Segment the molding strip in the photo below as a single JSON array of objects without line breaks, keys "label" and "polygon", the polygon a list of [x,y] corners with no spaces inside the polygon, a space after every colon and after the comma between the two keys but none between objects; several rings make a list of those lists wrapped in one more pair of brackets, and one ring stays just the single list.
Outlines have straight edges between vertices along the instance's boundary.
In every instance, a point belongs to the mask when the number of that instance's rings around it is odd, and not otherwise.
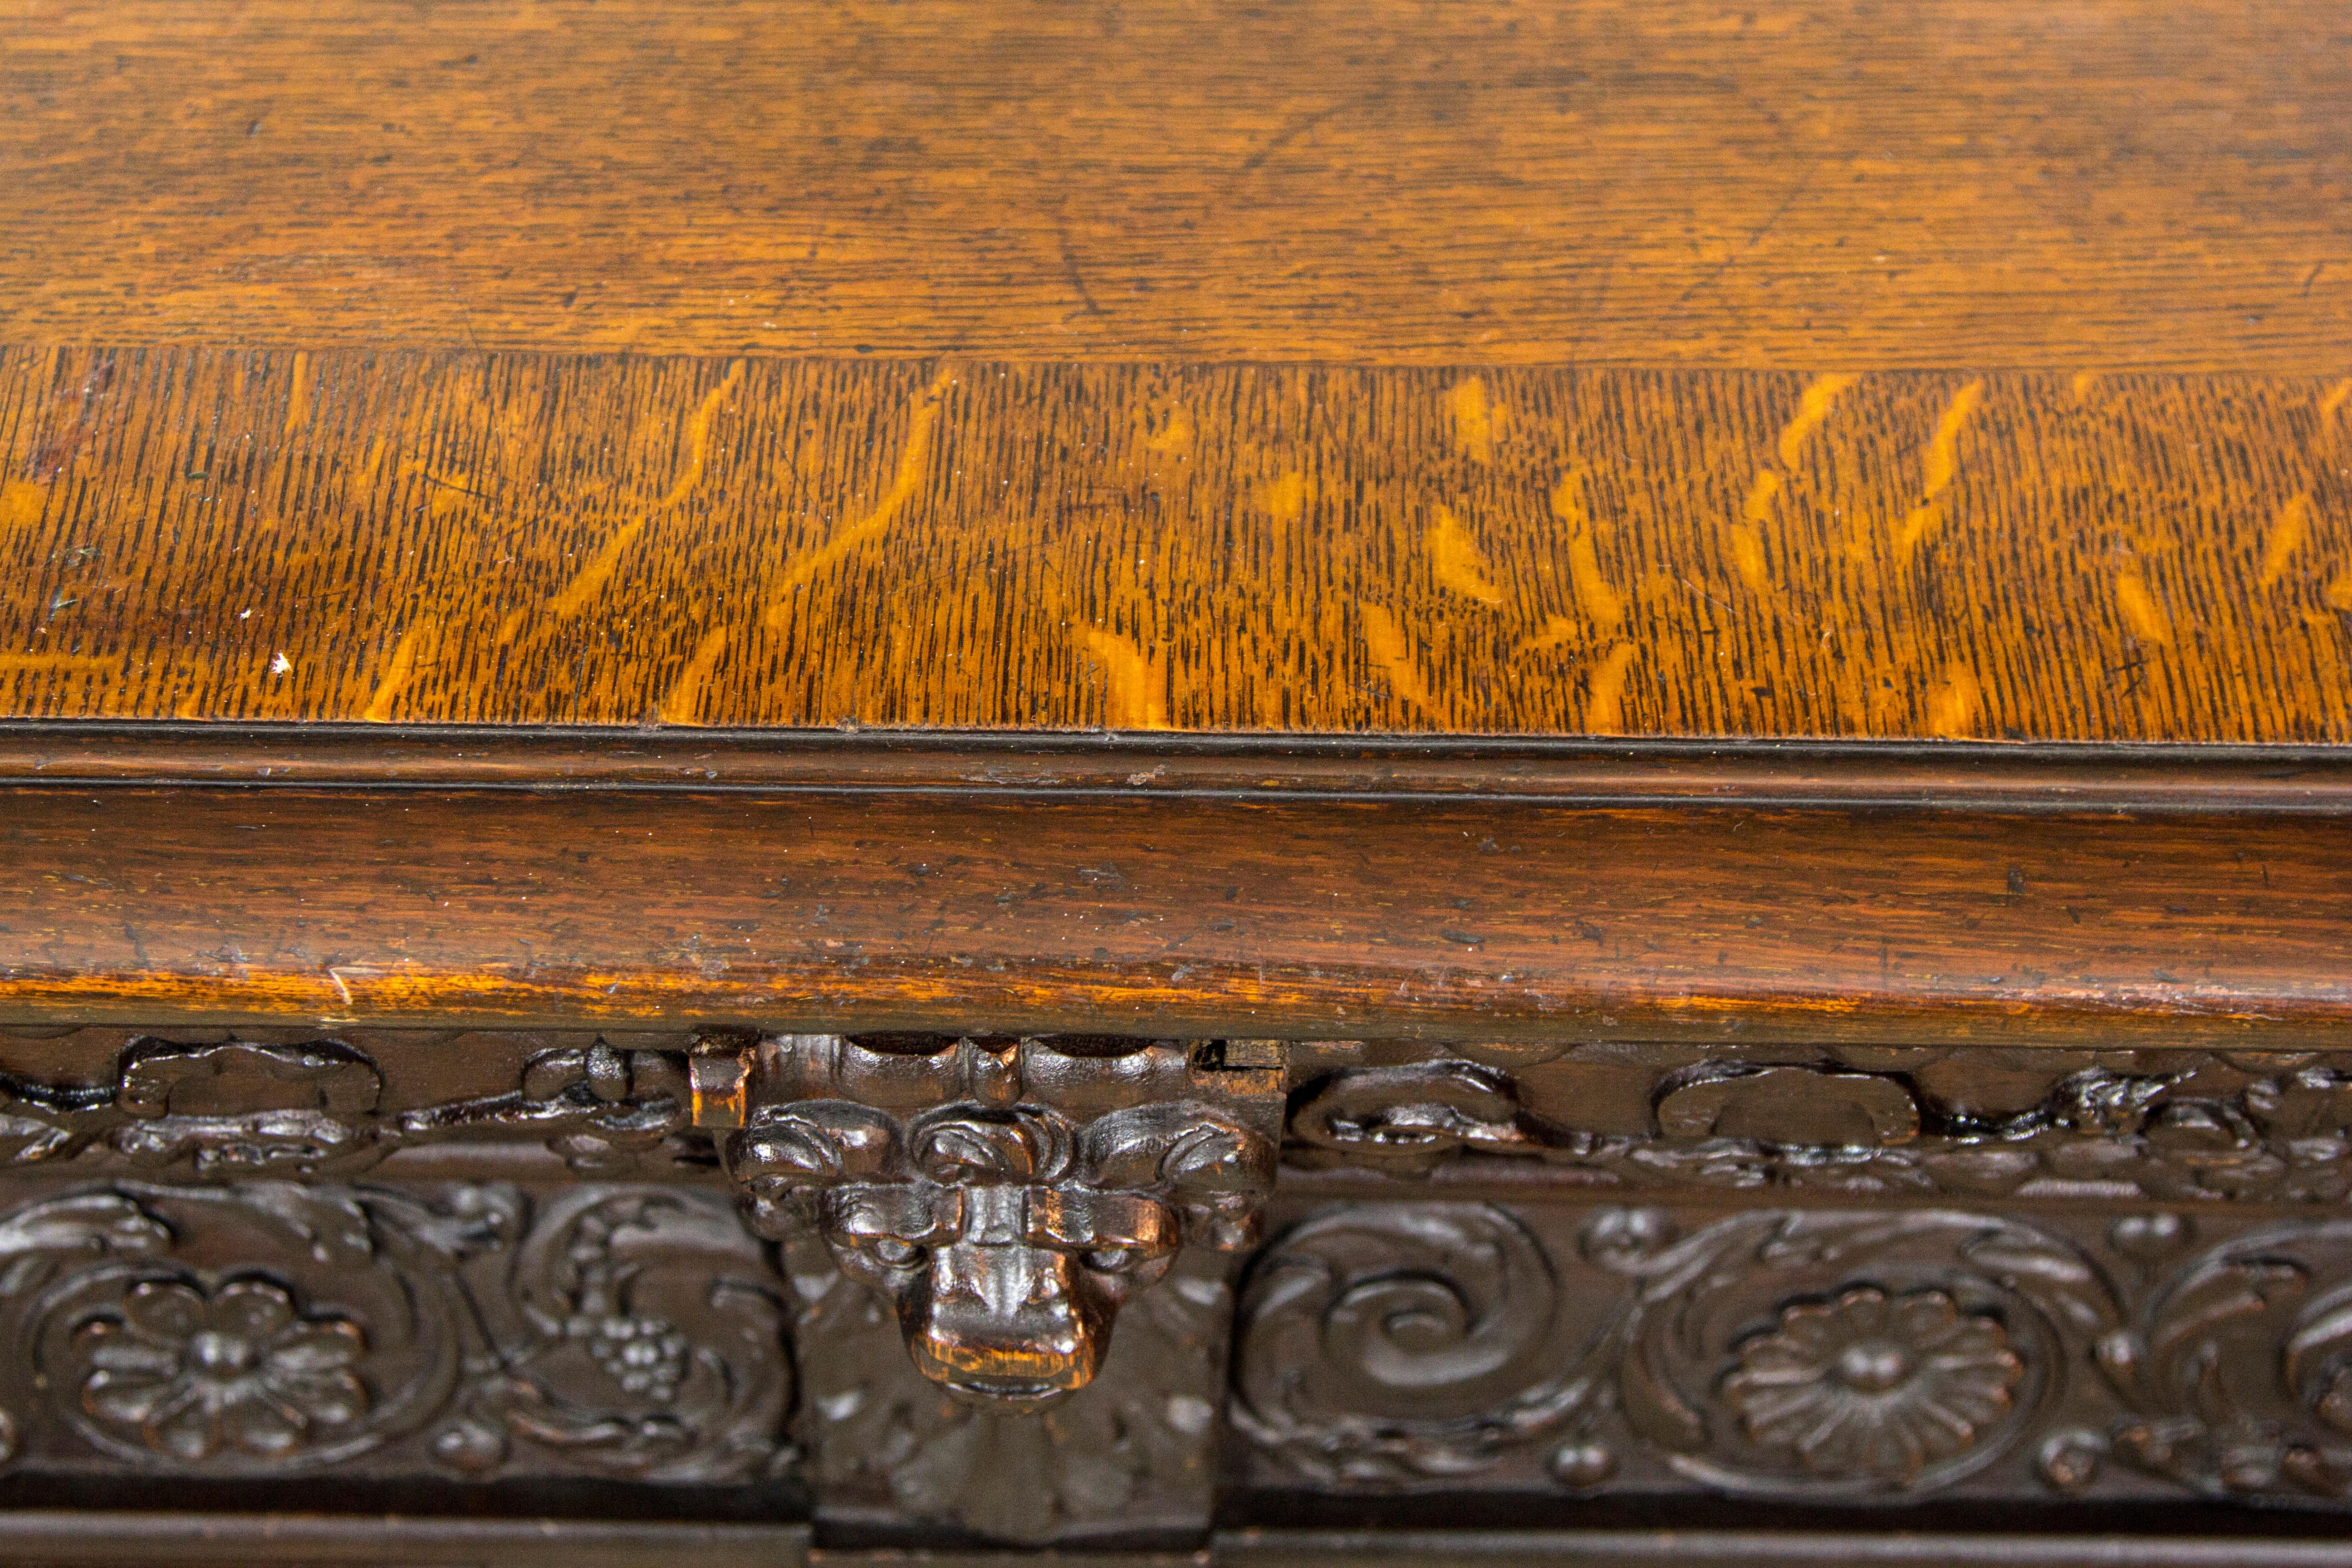
[{"label": "molding strip", "polygon": [[1034,733],[927,731],[244,724],[68,721],[0,722],[0,785],[111,785],[882,795],[889,794],[1200,799],[1510,800],[1587,805],[1874,807],[2024,813],[2352,813],[2352,749],[2325,747],[2127,746],[1961,742],[1535,741],[1487,737],[1204,736],[1129,731]]},{"label": "molding strip", "polygon": [[165,1561],[190,1565],[270,1563],[415,1568],[460,1568],[495,1561],[502,1568],[654,1568],[689,1561],[703,1568],[992,1568],[1043,1563],[1057,1568],[1349,1568],[1369,1560],[1401,1568],[1635,1568],[1721,1564],[1728,1568],[2335,1568],[2352,1563],[2352,1542],[2292,1539],[1743,1531],[1496,1532],[1345,1532],[1249,1531],[1221,1532],[1206,1553],[937,1552],[811,1550],[806,1526],[48,1510],[0,1512],[0,1551],[9,1561],[79,1566]]}]

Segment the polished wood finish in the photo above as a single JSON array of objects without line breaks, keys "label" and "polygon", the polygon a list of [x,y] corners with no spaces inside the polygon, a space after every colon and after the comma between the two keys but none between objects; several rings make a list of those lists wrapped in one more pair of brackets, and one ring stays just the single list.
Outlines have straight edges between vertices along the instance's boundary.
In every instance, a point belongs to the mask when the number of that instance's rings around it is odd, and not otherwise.
[{"label": "polished wood finish", "polygon": [[711,0],[683,18],[660,0],[478,1],[423,10],[356,0],[191,6],[166,0],[18,0],[0,67],[7,235],[0,242],[0,341],[790,355],[1454,364],[1596,363],[1835,369],[1974,365],[2343,374],[2352,342],[2352,268],[2342,229],[2352,57],[2333,0],[2099,0],[1714,5],[1328,0],[1246,9],[1208,2],[1074,7],[1042,0],[799,5]]},{"label": "polished wood finish", "polygon": [[[2352,627],[2352,33],[2327,0],[1297,0],[1297,4],[660,0],[17,0],[0,37],[0,1104],[3,1500],[336,1514],[0,1514],[0,1558],[852,1563],[859,1545],[1128,1547],[1162,1564],[2340,1563],[2317,1521],[2352,1502],[2351,1232]],[[1682,1532],[1410,1535],[1417,1524],[1653,1522]],[[2271,1510],[2270,1541],[2221,1540],[2229,1502]],[[2106,1521],[2166,1541],[2010,1534]]]},{"label": "polished wood finish", "polygon": [[2018,374],[1844,375],[844,363],[178,351],[0,353],[0,703],[24,717],[462,722],[2284,742],[2352,740],[2352,381]]},{"label": "polished wood finish", "polygon": [[753,1023],[781,1026],[1510,1040],[1692,1038],[2306,1047],[2333,1039],[2352,1016],[2352,981],[2343,963],[2352,825],[2342,814],[2012,814],[1989,809],[1564,805],[1535,799],[1152,798],[1145,795],[583,792],[16,786],[0,829],[0,1017],[138,1024],[161,1017],[370,1023]]}]

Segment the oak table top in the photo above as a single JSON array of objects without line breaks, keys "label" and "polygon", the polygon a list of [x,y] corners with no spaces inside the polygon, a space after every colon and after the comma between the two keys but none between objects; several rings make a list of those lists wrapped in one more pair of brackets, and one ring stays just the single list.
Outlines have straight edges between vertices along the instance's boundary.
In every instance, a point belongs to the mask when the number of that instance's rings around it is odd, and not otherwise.
[{"label": "oak table top", "polygon": [[2337,743],[2352,738],[2352,62],[2339,5],[2130,0],[2021,5],[1400,4],[832,6],[580,5],[26,4],[11,16],[0,121],[0,711],[18,718],[1460,734]]},{"label": "oak table top", "polygon": [[2352,34],[2324,0],[1717,4],[878,5],[453,4],[19,0],[0,69],[0,756],[12,878],[0,1008],[7,1016],[618,1017],[972,1021],[1438,1037],[1780,1030],[1794,1037],[2308,1040],[2352,1019],[2342,855],[2352,716]]}]

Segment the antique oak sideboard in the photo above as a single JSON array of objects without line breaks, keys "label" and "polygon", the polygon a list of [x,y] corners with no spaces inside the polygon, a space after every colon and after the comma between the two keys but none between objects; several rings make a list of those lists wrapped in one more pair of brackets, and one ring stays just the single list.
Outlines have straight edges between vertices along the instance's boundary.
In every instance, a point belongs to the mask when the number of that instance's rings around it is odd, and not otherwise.
[{"label": "antique oak sideboard", "polygon": [[1045,1552],[1118,1563],[2352,1563],[2352,14],[2332,0],[8,0],[0,37],[0,1562],[742,1564]]}]

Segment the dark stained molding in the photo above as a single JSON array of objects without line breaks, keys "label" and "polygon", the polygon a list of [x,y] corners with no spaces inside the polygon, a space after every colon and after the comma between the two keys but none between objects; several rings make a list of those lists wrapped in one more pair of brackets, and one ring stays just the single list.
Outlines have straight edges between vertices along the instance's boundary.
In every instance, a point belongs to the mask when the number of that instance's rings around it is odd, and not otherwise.
[{"label": "dark stained molding", "polygon": [[1724,1531],[1461,1532],[1236,1531],[1219,1534],[1202,1553],[812,1551],[806,1526],[304,1514],[216,1514],[31,1509],[0,1513],[0,1552],[11,1562],[85,1567],[166,1561],[185,1566],[276,1563],[366,1568],[656,1568],[692,1562],[698,1568],[999,1568],[1028,1563],[1060,1568],[1346,1568],[1370,1561],[1397,1568],[2340,1568],[2352,1562],[2352,1542],[2244,1537]]},{"label": "dark stained molding", "polygon": [[1944,1532],[1784,1531],[1767,1530],[1393,1532],[1238,1531],[1218,1537],[1212,1556],[1220,1568],[1341,1568],[1370,1559],[1405,1568],[1658,1568],[1720,1564],[1729,1568],[2334,1568],[2352,1562],[2352,1542],[2214,1536],[2028,1535]]},{"label": "dark stained molding", "polygon": [[958,795],[1163,799],[1522,802],[1601,808],[1625,806],[1883,808],[2015,814],[2352,814],[2352,749],[2302,746],[2105,746],[2047,743],[1365,737],[1108,731],[1016,732],[892,731],[14,721],[0,723],[0,785],[110,785]]},{"label": "dark stained molding", "polygon": [[652,1564],[692,1562],[699,1568],[793,1568],[805,1561],[808,1535],[805,1526],[358,1515],[46,1510],[0,1510],[0,1557],[12,1563],[94,1565],[169,1563],[185,1565],[302,1564],[306,1568],[375,1564],[415,1568],[649,1568]]}]

